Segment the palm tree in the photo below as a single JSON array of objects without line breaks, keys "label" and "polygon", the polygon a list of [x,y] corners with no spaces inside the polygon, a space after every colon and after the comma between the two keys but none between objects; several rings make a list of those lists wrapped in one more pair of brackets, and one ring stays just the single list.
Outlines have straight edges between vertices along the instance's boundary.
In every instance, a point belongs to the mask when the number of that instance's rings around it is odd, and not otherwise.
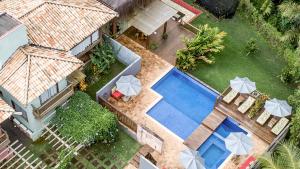
[{"label": "palm tree", "polygon": [[282,41],[287,42],[289,42],[295,46],[299,45],[297,44],[300,40],[300,4],[290,1],[286,1],[288,2],[285,2],[280,5],[279,4],[279,9],[282,15],[288,22],[285,23],[287,27],[289,27],[287,31],[284,34]]},{"label": "palm tree", "polygon": [[178,50],[176,54],[177,56],[177,66],[183,70],[187,70],[194,67],[195,65],[195,61],[198,60],[202,60],[205,62],[210,64],[213,63],[214,58],[213,54],[218,53],[224,49],[223,40],[223,39],[226,35],[226,33],[222,31],[218,30],[220,29],[216,27],[210,27],[206,24],[207,25],[200,25],[197,32],[196,36],[190,39],[184,39],[184,41],[186,48]]},{"label": "palm tree", "polygon": [[259,164],[262,169],[299,169],[300,167],[300,149],[290,142],[282,142],[276,149],[272,154],[268,153],[267,153],[263,155],[258,158]]}]

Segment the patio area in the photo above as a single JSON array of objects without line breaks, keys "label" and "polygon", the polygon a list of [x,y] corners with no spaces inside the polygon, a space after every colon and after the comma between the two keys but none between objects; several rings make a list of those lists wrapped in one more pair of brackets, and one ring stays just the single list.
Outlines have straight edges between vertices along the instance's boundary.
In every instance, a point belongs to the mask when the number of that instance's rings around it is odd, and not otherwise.
[{"label": "patio area", "polygon": [[[183,143],[185,141],[180,138],[162,125],[150,117],[147,113],[148,110],[160,100],[160,96],[151,89],[152,84],[153,85],[170,70],[174,67],[171,64],[162,59],[157,55],[147,50],[142,46],[137,43],[133,40],[123,35],[116,39],[122,44],[142,57],[142,66],[141,71],[137,74],[137,78],[141,80],[142,86],[142,90],[140,94],[128,102],[120,101],[110,98],[109,101],[112,104],[120,111],[125,114],[131,119],[137,123],[142,125],[148,128],[164,140],[163,150],[161,154],[157,152],[154,153],[153,156],[157,162],[158,167],[163,168],[182,168],[182,165],[180,164],[179,155],[181,151],[188,147]],[[251,134],[251,138],[254,144],[254,148],[252,149],[250,154],[253,155],[261,154],[268,148],[269,144],[256,135]],[[240,164],[244,162],[247,157],[241,157],[237,159],[231,156],[222,164],[226,164],[226,168],[236,169]]]},{"label": "patio area", "polygon": [[[176,51],[184,47],[183,38],[185,37],[190,38],[194,36],[194,34],[186,29],[178,22],[172,19],[171,19],[167,21],[167,29],[166,33],[168,34],[168,38],[163,40],[162,35],[164,30],[164,26],[162,26],[158,29],[157,29],[155,34],[151,34],[149,37],[149,49],[160,57],[167,61],[169,63],[173,65],[175,65],[176,61]],[[136,36],[136,33],[139,32],[138,30],[133,27],[130,27],[124,34],[132,39],[136,42],[145,47],[147,46],[147,44],[146,39],[142,39]]]}]

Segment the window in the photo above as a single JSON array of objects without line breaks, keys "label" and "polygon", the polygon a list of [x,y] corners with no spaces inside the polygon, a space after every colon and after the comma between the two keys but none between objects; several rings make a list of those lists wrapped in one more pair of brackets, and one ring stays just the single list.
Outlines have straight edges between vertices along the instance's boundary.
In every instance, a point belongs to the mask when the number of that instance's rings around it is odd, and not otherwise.
[{"label": "window", "polygon": [[42,104],[48,100],[59,92],[58,85],[59,84],[56,84],[50,88],[42,94],[39,98],[40,99],[40,103]]},{"label": "window", "polygon": [[13,101],[11,101],[13,109],[17,112],[22,112],[22,115],[21,115],[27,122],[28,120],[27,113],[17,104]]},{"label": "window", "polygon": [[4,92],[0,91],[0,97],[3,97],[3,93]]}]

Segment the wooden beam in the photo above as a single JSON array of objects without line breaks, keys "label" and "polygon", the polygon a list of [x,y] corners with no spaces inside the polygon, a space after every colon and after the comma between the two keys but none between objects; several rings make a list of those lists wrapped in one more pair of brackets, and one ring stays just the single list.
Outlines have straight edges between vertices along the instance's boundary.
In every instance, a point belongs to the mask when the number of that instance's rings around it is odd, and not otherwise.
[{"label": "wooden beam", "polygon": [[163,34],[161,35],[164,35],[167,31],[167,22],[164,23]]}]

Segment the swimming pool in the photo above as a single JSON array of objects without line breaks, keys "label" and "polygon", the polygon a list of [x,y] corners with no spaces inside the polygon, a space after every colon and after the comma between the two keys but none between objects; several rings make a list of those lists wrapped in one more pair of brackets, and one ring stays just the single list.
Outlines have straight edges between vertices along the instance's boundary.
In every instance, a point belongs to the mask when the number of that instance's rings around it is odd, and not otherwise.
[{"label": "swimming pool", "polygon": [[184,140],[197,128],[204,118],[208,116],[212,111],[218,94],[203,85],[187,75],[175,68],[170,71],[151,88],[161,95],[162,99],[154,106],[146,113],[156,120]]},{"label": "swimming pool", "polygon": [[247,132],[240,128],[238,124],[232,119],[230,118],[226,118],[223,122],[209,138],[202,144],[198,150],[199,153],[202,158],[204,158],[205,163],[205,167],[208,169],[217,169],[225,160],[231,153],[231,152],[226,149],[225,142],[223,141],[230,133],[231,132],[243,132],[247,135]]}]

